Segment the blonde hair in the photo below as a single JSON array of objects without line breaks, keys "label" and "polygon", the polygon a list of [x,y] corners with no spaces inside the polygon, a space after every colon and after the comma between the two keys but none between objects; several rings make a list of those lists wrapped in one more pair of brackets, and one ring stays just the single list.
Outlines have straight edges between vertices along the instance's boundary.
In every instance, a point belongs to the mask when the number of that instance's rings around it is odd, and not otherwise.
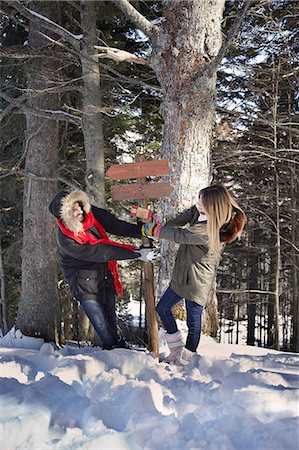
[{"label": "blonde hair", "polygon": [[204,208],[207,216],[207,231],[209,242],[209,254],[215,258],[219,262],[221,250],[224,244],[220,240],[220,230],[222,226],[226,224],[231,220],[234,208],[235,209],[239,210],[245,215],[242,210],[223,185],[214,185],[202,189],[199,193]]}]

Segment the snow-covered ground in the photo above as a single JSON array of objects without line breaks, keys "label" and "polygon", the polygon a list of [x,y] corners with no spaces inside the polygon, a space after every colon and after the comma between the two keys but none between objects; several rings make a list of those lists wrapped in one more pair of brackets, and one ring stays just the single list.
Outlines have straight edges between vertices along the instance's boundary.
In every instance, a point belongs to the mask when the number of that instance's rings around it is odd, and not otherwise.
[{"label": "snow-covered ground", "polygon": [[[0,341],[1,404],[0,445],[1,450],[44,450],[49,449],[70,450],[77,449],[100,450],[112,449],[145,450],[212,450],[253,449],[290,450],[298,448],[298,373],[299,357],[295,354],[285,353],[254,347],[218,344],[213,339],[203,336],[197,355],[188,367],[181,368],[157,361],[151,355],[141,351],[117,349],[108,351],[90,347],[78,348],[67,346],[58,351],[39,340],[26,338],[12,331]],[[161,351],[166,351],[162,332],[160,336]]]}]

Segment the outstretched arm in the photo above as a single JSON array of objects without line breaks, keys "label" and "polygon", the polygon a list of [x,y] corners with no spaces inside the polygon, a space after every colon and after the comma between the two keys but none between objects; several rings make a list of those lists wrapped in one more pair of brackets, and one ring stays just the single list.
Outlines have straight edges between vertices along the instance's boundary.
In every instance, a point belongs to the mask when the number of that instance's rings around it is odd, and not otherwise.
[{"label": "outstretched arm", "polygon": [[101,224],[107,232],[118,236],[138,238],[141,238],[141,228],[142,224],[132,224],[128,222],[119,219],[114,215],[107,210],[92,206],[92,212],[94,216]]}]

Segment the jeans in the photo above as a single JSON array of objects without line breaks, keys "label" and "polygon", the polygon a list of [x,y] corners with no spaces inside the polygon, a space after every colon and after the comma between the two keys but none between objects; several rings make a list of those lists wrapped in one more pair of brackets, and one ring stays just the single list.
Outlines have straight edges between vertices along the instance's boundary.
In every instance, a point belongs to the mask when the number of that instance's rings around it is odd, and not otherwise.
[{"label": "jeans", "polygon": [[82,299],[80,303],[85,313],[88,317],[94,328],[96,332],[102,341],[103,345],[103,349],[111,349],[118,345],[117,326],[116,322],[115,303],[115,293],[110,289],[106,289],[106,303],[100,303],[100,299],[98,300],[86,300]]},{"label": "jeans", "polygon": [[[186,344],[186,348],[195,353],[200,340],[201,332],[201,322],[203,307],[191,300],[185,299],[185,302],[187,314],[187,320],[188,334]],[[174,317],[172,313],[172,309],[182,298],[178,295],[169,287],[162,296],[156,308],[158,314],[168,334],[172,334],[178,331],[177,325]]]}]

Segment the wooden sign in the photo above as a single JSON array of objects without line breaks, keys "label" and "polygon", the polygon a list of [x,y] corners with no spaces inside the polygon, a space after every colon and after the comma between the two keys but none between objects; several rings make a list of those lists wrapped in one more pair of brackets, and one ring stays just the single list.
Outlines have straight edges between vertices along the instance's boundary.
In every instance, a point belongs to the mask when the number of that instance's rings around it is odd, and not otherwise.
[{"label": "wooden sign", "polygon": [[[111,196],[113,200],[124,200],[135,199],[142,200],[142,208],[136,206],[132,207],[134,211],[132,214],[138,217],[143,214],[144,220],[148,220],[147,199],[152,198],[159,198],[170,195],[175,188],[168,183],[152,182],[146,180],[146,177],[153,176],[159,176],[169,174],[169,167],[168,160],[163,159],[159,160],[144,160],[144,155],[139,155],[139,161],[134,163],[118,164],[111,166],[105,174],[113,180],[134,179],[139,179],[139,183],[116,185],[111,187]],[[146,317],[148,332],[150,339],[149,349],[153,352],[158,359],[159,350],[158,345],[158,325],[155,308],[155,300],[154,277],[153,266],[151,262],[144,262],[144,286],[146,309]],[[149,239],[146,237],[142,237],[143,244],[149,244]]]},{"label": "wooden sign", "polygon": [[[169,173],[169,169],[168,160],[162,159],[160,160],[154,160],[142,161],[133,163],[119,164],[113,165],[107,170],[106,175],[112,179],[115,180],[139,178],[150,176],[159,176],[164,175]],[[135,198],[140,198],[139,196]]]},{"label": "wooden sign", "polygon": [[174,188],[168,183],[150,182],[145,184],[137,183],[128,184],[122,185],[116,185],[111,187],[111,196],[113,200],[121,200],[138,199],[159,198],[167,196],[173,192]]}]

